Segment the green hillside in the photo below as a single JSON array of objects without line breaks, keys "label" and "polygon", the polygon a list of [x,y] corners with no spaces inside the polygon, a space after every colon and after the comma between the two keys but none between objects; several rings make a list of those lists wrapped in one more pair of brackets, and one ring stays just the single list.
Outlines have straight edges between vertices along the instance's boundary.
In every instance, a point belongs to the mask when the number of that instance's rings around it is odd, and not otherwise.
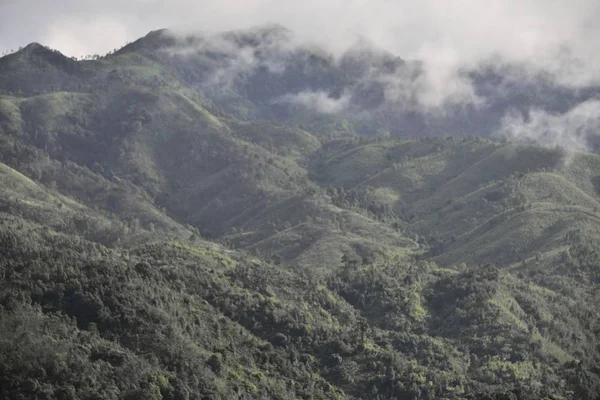
[{"label": "green hillside", "polygon": [[[296,49],[290,56],[297,67],[274,79],[265,71],[239,77],[231,86],[207,84],[206,76],[229,66],[231,54],[212,49],[183,56],[181,43],[158,31],[104,58],[75,61],[35,44],[0,60],[0,398],[75,399],[597,399],[600,395],[600,291],[600,155],[475,137],[434,137],[404,138],[356,135],[369,120],[334,114],[318,115],[271,103],[269,99],[295,88],[342,88],[362,72],[363,60],[378,56],[384,68],[400,68],[404,63],[386,53],[374,52],[336,64],[327,55],[310,48]],[[223,34],[243,47],[268,41],[266,49],[279,55],[276,43],[288,31],[273,28]],[[201,48],[203,37],[191,37],[185,43]],[[384,120],[369,133],[387,131]]]}]

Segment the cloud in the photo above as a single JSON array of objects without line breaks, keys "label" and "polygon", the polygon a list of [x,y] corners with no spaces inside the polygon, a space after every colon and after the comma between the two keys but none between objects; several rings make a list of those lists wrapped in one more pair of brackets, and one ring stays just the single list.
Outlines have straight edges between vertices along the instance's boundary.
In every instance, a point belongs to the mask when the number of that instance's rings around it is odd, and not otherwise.
[{"label": "cloud", "polygon": [[263,67],[274,73],[283,73],[290,63],[289,59],[292,53],[299,45],[293,41],[294,36],[289,31],[279,26],[269,25],[255,28],[250,31],[262,37],[259,42],[246,43],[243,37],[228,32],[215,34],[209,33],[195,34],[192,38],[181,33],[171,31],[164,33],[177,40],[174,45],[160,50],[171,56],[184,58],[204,57],[203,65],[211,67],[203,83],[210,86],[228,89],[234,84],[237,77],[243,74],[250,74],[258,68]]},{"label": "cloud", "polygon": [[310,110],[326,114],[330,114],[342,112],[348,108],[350,104],[350,96],[345,94],[338,98],[334,98],[324,91],[305,91],[295,94],[287,94],[275,100],[277,102],[298,105]]},{"label": "cloud", "polygon": [[559,1],[535,0],[506,0],[490,2],[475,0],[424,0],[417,3],[407,0],[307,0],[302,2],[286,0],[106,0],[101,2],[90,0],[59,0],[51,2],[44,0],[4,0],[0,5],[0,48],[14,48],[35,40],[73,55],[84,53],[101,53],[123,45],[124,41],[136,39],[151,30],[167,27],[183,32],[228,30],[275,22],[288,27],[306,39],[326,45],[334,52],[341,53],[347,47],[349,34],[364,35],[379,45],[404,58],[424,60],[432,71],[446,70],[441,76],[449,76],[462,67],[474,67],[484,60],[494,57],[528,64],[534,69],[548,70],[567,83],[580,85],[600,81],[600,24],[596,23],[600,15],[600,2],[585,0]]},{"label": "cloud", "polygon": [[[234,85],[238,76],[254,72],[258,68],[263,67],[276,74],[283,74],[288,68],[296,69],[301,65],[313,65],[307,58],[316,54],[327,62],[350,73],[356,87],[347,87],[343,98],[334,98],[321,91],[294,93],[279,98],[274,102],[302,105],[309,109],[329,113],[345,111],[351,103],[351,98],[362,95],[355,90],[376,84],[382,89],[385,101],[389,106],[405,110],[411,109],[429,113],[443,113],[447,106],[464,105],[479,105],[484,101],[476,94],[468,75],[457,72],[453,73],[446,69],[433,69],[425,63],[406,63],[396,56],[381,49],[361,36],[351,35],[344,53],[337,54],[330,46],[313,42],[279,25],[266,25],[238,31],[212,34],[191,33],[183,31],[170,31],[166,33],[176,40],[173,46],[162,50],[171,56],[187,58],[204,57],[203,66],[212,65],[212,72],[205,80],[205,84],[225,90]],[[259,37],[260,41],[244,39],[250,33],[255,37]]]},{"label": "cloud", "polygon": [[405,71],[401,71],[394,74],[385,74],[378,79],[385,87],[386,100],[398,105],[407,106],[416,106],[421,111],[428,113],[444,113],[449,110],[448,106],[457,106],[468,105],[479,106],[485,101],[478,96],[471,80],[459,70],[439,68],[424,62],[416,73],[411,67]]},{"label": "cloud", "polygon": [[500,136],[515,140],[532,142],[547,145],[555,145],[572,149],[589,150],[589,141],[600,136],[600,100],[590,100],[576,106],[564,114],[551,114],[539,109],[530,110],[528,117],[515,112],[504,117],[501,128],[498,133]]}]

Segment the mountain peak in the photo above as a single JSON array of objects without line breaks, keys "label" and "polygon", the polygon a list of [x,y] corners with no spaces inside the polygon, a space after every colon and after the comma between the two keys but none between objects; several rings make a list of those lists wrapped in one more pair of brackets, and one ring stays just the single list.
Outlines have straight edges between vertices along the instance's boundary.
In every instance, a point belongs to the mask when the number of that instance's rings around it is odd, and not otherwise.
[{"label": "mountain peak", "polygon": [[14,54],[21,57],[36,58],[34,59],[43,60],[52,64],[59,62],[64,62],[64,60],[70,60],[70,58],[62,54],[60,51],[51,49],[36,42],[32,42]]},{"label": "mountain peak", "polygon": [[74,77],[80,76],[82,68],[78,62],[64,55],[57,50],[53,50],[38,43],[34,42],[15,52],[0,59],[0,85],[5,91],[27,95],[34,95],[58,88],[64,89],[68,88],[73,89],[77,83]]},{"label": "mountain peak", "polygon": [[151,31],[145,36],[125,46],[116,52],[117,54],[122,53],[133,52],[143,50],[156,50],[160,48],[171,46],[175,44],[175,40],[174,35],[171,30],[165,28]]},{"label": "mountain peak", "polygon": [[21,51],[26,52],[30,52],[45,48],[45,46],[41,45],[42,44],[36,42],[32,42],[22,49]]},{"label": "mountain peak", "polygon": [[365,36],[358,35],[355,41],[342,56],[341,63],[342,68],[349,74],[354,77],[363,76],[369,72],[373,67],[377,67],[382,73],[393,73],[404,66],[405,62],[401,57],[397,56],[385,49],[381,47]]}]

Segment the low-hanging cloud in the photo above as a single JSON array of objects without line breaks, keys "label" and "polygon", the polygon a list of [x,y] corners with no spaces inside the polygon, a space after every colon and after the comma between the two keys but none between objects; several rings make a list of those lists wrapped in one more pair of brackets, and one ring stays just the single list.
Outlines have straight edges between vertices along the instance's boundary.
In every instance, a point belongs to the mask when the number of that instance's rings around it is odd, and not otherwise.
[{"label": "low-hanging cloud", "polygon": [[294,94],[288,94],[276,99],[276,102],[298,105],[310,110],[325,114],[329,114],[338,113],[347,109],[350,104],[350,96],[345,94],[338,98],[333,97],[324,91],[304,91]]},{"label": "low-hanging cloud", "polygon": [[516,112],[505,116],[498,135],[511,139],[525,141],[547,145],[554,145],[573,149],[590,150],[590,140],[600,136],[600,100],[590,100],[576,106],[564,114],[551,114],[539,109],[530,110],[527,117]]},{"label": "low-hanging cloud", "polygon": [[[171,31],[164,33],[175,40],[173,46],[160,50],[172,56],[186,58],[201,57],[210,54],[212,59],[203,59],[204,66],[213,63],[211,72],[205,79],[204,84],[226,90],[232,87],[240,76],[254,73],[258,68],[263,67],[276,74],[283,74],[288,68],[297,69],[300,65],[309,66],[313,64],[306,59],[316,54],[328,63],[342,69],[344,64],[358,59],[359,70],[352,73],[355,87],[347,89],[343,96],[332,96],[322,90],[303,90],[278,97],[273,102],[299,105],[311,110],[326,113],[338,113],[348,109],[355,90],[361,86],[378,85],[383,91],[383,96],[386,104],[399,110],[409,110],[440,114],[446,111],[446,107],[465,104],[478,105],[484,101],[476,93],[471,81],[466,74],[456,73],[446,69],[437,70],[421,62],[406,62],[359,36],[350,37],[345,53],[338,54],[330,47],[312,41],[278,25],[265,25],[232,33],[202,34],[187,35],[181,32]],[[260,41],[252,40],[247,43],[242,38],[247,34],[260,37]],[[390,68],[390,63],[395,64],[394,68]]]},{"label": "low-hanging cloud", "polygon": [[585,0],[560,1],[534,0],[508,0],[489,2],[474,0],[425,0],[417,3],[406,0],[391,1],[387,0],[309,0],[302,2],[287,0],[108,0],[101,2],[89,0],[59,0],[51,2],[44,0],[4,0],[0,5],[0,48],[13,49],[33,41],[38,41],[74,56],[89,53],[103,53],[141,36],[151,30],[167,27],[183,32],[213,32],[276,22],[288,27],[307,39],[319,42],[340,53],[347,47],[350,35],[357,34],[366,36],[379,45],[404,58],[423,60],[442,79],[462,67],[474,67],[482,61],[495,57],[529,65],[534,70],[546,70],[568,84],[581,85],[600,81],[600,26],[597,22],[600,15],[600,2]]},{"label": "low-hanging cloud", "polygon": [[211,69],[203,83],[210,86],[219,87],[224,90],[229,89],[235,82],[236,78],[243,74],[250,74],[258,68],[263,67],[274,73],[283,73],[288,66],[291,52],[297,45],[293,40],[291,32],[276,26],[260,27],[264,31],[269,31],[271,35],[265,35],[259,43],[241,43],[235,35],[219,34],[197,34],[191,39],[171,31],[162,33],[175,39],[175,45],[158,50],[173,57],[190,58],[201,56],[207,57],[203,60],[205,65],[210,65]]}]

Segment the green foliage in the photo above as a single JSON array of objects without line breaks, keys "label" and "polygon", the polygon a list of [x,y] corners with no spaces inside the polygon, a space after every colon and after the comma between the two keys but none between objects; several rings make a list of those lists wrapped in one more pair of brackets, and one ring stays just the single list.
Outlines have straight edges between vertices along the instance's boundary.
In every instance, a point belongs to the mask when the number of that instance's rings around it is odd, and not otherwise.
[{"label": "green foliage", "polygon": [[[335,72],[329,59],[307,48],[294,55],[298,68],[274,79],[241,77],[229,90],[219,91],[205,85],[206,75],[226,60],[201,54],[170,58],[156,49],[173,43],[158,32],[107,57],[77,63],[38,44],[0,60],[0,369],[0,398],[240,399],[244,398],[503,399],[596,399],[600,394],[598,301],[600,220],[598,194],[600,156],[532,146],[522,146],[479,139],[360,137],[348,134],[366,128],[352,118],[297,112],[280,118],[278,106],[264,100],[307,83],[342,85],[352,69]],[[234,36],[236,41],[252,43],[254,36]],[[386,131],[384,121],[369,130]]]}]

